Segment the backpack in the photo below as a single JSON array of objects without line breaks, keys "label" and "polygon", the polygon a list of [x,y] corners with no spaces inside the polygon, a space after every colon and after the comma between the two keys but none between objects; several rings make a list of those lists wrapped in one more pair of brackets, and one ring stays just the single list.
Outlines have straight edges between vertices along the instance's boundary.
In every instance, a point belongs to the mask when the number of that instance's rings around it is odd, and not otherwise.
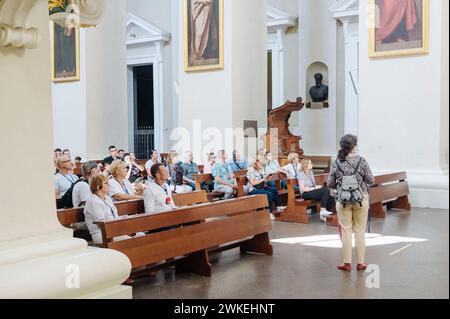
[{"label": "backpack", "polygon": [[360,159],[357,166],[354,170],[354,174],[346,176],[338,161],[336,161],[337,167],[342,174],[343,175],[341,181],[337,185],[337,199],[344,207],[348,204],[359,203],[362,208],[362,203],[364,196],[356,176],[361,163],[363,159]]},{"label": "backpack", "polygon": [[88,183],[88,181],[86,179],[82,178],[73,183],[69,189],[61,198],[61,206],[65,209],[67,209],[74,208],[72,195],[73,193],[74,187],[80,182],[84,182]]}]

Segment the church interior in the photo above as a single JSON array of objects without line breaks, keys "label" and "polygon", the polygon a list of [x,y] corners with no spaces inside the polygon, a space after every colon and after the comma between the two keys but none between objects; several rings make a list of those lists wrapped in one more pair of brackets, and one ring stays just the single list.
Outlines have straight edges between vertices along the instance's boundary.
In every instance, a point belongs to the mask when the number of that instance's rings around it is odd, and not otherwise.
[{"label": "church interior", "polygon": [[0,146],[5,152],[0,169],[0,299],[449,299],[449,0],[0,0]]}]

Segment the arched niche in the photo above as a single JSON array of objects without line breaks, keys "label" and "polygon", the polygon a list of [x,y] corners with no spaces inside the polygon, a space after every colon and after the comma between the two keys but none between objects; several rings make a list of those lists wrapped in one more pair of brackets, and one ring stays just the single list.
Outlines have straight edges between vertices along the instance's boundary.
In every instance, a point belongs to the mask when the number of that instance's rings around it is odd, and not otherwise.
[{"label": "arched niche", "polygon": [[309,66],[307,70],[306,89],[307,102],[311,101],[312,99],[310,95],[310,91],[311,87],[315,86],[316,84],[314,76],[315,74],[320,73],[323,75],[323,84],[329,86],[329,71],[328,66],[324,63],[319,61],[313,63]]}]

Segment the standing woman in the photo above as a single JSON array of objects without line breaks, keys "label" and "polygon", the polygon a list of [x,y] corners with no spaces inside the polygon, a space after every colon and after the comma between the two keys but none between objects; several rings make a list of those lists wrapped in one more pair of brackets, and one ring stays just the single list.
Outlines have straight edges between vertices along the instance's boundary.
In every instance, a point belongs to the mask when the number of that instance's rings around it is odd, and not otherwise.
[{"label": "standing woman", "polygon": [[366,160],[357,154],[357,148],[358,140],[356,136],[350,135],[345,135],[340,142],[340,149],[337,160],[333,165],[328,182],[328,186],[333,189],[343,188],[343,177],[349,178],[355,176],[362,194],[362,201],[349,202],[343,203],[343,199],[338,195],[337,202],[337,209],[340,226],[342,230],[342,250],[344,261],[343,265],[336,267],[340,270],[347,271],[351,271],[352,267],[352,232],[355,232],[356,250],[358,261],[357,270],[362,271],[366,269],[365,258],[366,247],[365,244],[365,232],[367,224],[369,207],[369,189],[374,183],[374,178],[370,168]]}]

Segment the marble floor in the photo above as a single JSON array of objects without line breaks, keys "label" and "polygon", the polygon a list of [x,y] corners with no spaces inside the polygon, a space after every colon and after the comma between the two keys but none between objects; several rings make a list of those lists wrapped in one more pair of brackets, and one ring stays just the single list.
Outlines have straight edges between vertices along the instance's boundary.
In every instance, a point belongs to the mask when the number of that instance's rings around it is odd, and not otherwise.
[{"label": "marble floor", "polygon": [[210,278],[189,274],[177,274],[172,270],[159,271],[155,278],[143,278],[138,280],[133,287],[135,299],[256,299],[325,299],[348,298],[353,299],[430,298],[449,299],[449,210],[415,209],[410,213],[396,211],[388,213],[386,220],[373,219],[371,225],[371,235],[368,234],[367,263],[375,265],[371,273],[353,271],[346,274],[335,269],[342,259],[336,228],[323,225],[317,216],[313,216],[309,225],[274,222],[274,228],[270,235],[274,249],[274,257],[255,255],[241,255],[237,249],[220,254],[211,258],[213,274]]}]

